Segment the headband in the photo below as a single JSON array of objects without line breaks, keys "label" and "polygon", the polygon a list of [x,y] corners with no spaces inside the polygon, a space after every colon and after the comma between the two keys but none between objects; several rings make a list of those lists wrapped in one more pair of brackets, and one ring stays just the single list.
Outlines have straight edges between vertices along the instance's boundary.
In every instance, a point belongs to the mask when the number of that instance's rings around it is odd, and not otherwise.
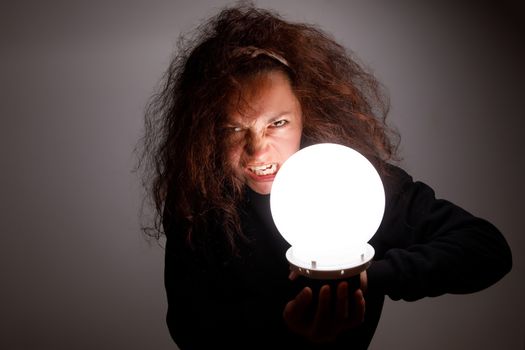
[{"label": "headband", "polygon": [[255,58],[261,55],[263,55],[271,58],[276,60],[282,64],[288,67],[289,67],[289,65],[287,61],[280,55],[279,55],[272,51],[255,47],[256,46],[245,46],[247,47],[242,47],[234,49],[234,55],[237,56],[243,55],[247,55],[252,58]]}]

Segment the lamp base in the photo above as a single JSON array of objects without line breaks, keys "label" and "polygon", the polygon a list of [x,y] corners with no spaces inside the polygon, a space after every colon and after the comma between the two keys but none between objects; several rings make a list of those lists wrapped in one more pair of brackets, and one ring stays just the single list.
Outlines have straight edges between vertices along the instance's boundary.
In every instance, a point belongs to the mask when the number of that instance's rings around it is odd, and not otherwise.
[{"label": "lamp base", "polygon": [[347,279],[356,275],[358,275],[369,267],[375,252],[374,248],[367,243],[362,254],[352,263],[329,268],[324,267],[320,267],[317,263],[313,261],[307,264],[295,258],[293,254],[293,247],[289,248],[286,253],[286,257],[290,265],[290,270],[296,272],[299,276],[304,276],[310,279],[327,280],[340,280]]},{"label": "lamp base", "polygon": [[312,289],[313,295],[312,305],[308,317],[313,317],[317,308],[319,291],[323,285],[330,285],[332,311],[335,312],[338,284],[344,281],[348,283],[348,293],[349,301],[355,291],[361,287],[360,274],[368,268],[375,253],[374,249],[371,245],[367,244],[364,249],[363,253],[352,263],[337,266],[337,269],[324,267],[314,263],[306,264],[304,262],[294,258],[292,248],[285,253],[290,265],[290,270],[295,272],[299,276],[293,281],[292,294],[293,299],[303,288],[308,287]]}]

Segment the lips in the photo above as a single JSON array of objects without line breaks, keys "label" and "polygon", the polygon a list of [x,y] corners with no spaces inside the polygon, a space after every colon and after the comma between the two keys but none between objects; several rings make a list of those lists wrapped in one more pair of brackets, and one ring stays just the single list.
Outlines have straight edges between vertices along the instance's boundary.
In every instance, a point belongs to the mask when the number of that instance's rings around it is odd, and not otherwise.
[{"label": "lips", "polygon": [[277,163],[270,163],[261,165],[253,166],[248,166],[247,169],[252,173],[258,176],[264,176],[275,175],[277,172],[278,168]]}]

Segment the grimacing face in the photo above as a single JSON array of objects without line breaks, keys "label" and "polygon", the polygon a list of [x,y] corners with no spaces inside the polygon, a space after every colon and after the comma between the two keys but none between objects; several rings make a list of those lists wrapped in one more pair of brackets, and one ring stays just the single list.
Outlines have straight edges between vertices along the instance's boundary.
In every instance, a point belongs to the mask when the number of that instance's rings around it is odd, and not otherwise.
[{"label": "grimacing face", "polygon": [[247,82],[242,92],[243,105],[240,109],[238,105],[233,108],[229,108],[227,127],[231,138],[231,144],[228,156],[230,163],[238,177],[242,179],[254,191],[260,194],[269,194],[275,176],[284,162],[293,154],[299,150],[302,132],[302,116],[300,104],[293,91],[288,77],[284,73],[277,71],[272,71],[263,76],[252,79]]}]

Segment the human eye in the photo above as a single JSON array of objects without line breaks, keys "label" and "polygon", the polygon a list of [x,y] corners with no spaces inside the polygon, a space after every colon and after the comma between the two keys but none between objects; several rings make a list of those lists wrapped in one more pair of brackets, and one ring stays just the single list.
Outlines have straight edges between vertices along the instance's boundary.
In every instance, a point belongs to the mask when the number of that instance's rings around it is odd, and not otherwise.
[{"label": "human eye", "polygon": [[279,128],[284,126],[289,123],[288,121],[284,119],[280,119],[280,120],[275,121],[271,123],[271,126],[275,128]]},{"label": "human eye", "polygon": [[241,126],[237,125],[228,125],[226,128],[229,132],[234,133],[239,133],[243,131],[245,129]]}]

